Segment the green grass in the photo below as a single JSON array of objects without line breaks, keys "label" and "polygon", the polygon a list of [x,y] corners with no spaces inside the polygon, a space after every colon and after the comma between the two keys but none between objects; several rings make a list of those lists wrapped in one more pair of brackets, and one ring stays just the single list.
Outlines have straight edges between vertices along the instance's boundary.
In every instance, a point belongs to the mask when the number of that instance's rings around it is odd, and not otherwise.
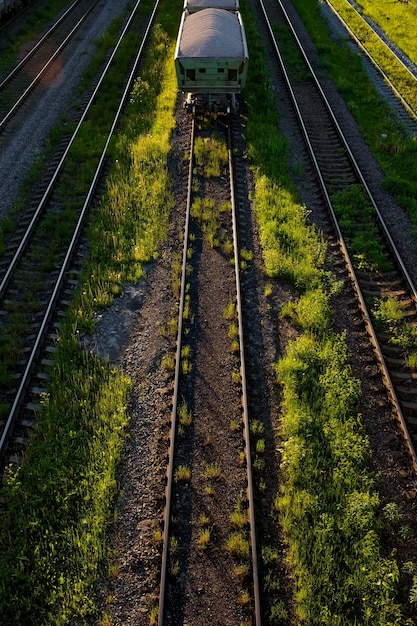
[{"label": "green grass", "polygon": [[222,169],[228,165],[228,155],[226,143],[218,139],[214,136],[208,137],[197,137],[195,141],[194,152],[196,163],[205,177],[219,177]]},{"label": "green grass", "polygon": [[[330,77],[336,85],[358,123],[367,143],[373,152],[384,174],[383,187],[394,195],[397,201],[408,213],[413,221],[415,234],[417,226],[417,181],[409,173],[415,170],[417,155],[417,141],[405,138],[402,130],[398,125],[388,107],[382,100],[369,80],[358,55],[354,55],[346,42],[336,42],[330,36],[327,25],[322,19],[318,3],[313,0],[294,0],[294,5],[306,24]],[[390,11],[395,2],[379,4]],[[411,26],[407,33],[413,32]]]},{"label": "green grass", "polygon": [[[93,242],[90,263],[84,274],[83,284],[61,333],[54,377],[28,457],[35,462],[12,474],[3,493],[9,508],[0,526],[0,612],[6,623],[62,624],[85,620],[95,612],[93,590],[100,561],[106,553],[105,530],[111,516],[111,504],[115,491],[115,468],[122,445],[130,383],[107,365],[79,350],[78,334],[94,328],[94,307],[107,305],[126,280],[135,280],[142,275],[142,264],[157,257],[158,244],[166,233],[171,202],[165,169],[176,89],[173,75],[172,58],[181,4],[165,5],[155,32],[151,66],[140,75],[114,152],[106,198],[98,209],[91,228]],[[289,562],[294,582],[294,607],[300,623],[340,625],[354,622],[385,626],[404,623],[395,600],[399,570],[393,558],[382,554],[377,497],[367,465],[369,446],[355,409],[359,388],[349,369],[343,337],[334,337],[325,325],[330,316],[326,299],[333,287],[331,278],[323,269],[326,247],[320,233],[310,226],[290,180],[287,143],[277,132],[278,123],[267,75],[263,52],[253,21],[243,4],[250,51],[251,90],[247,92],[248,120],[248,151],[255,177],[254,203],[260,227],[266,270],[272,281],[287,280],[298,290],[297,304],[292,312],[301,334],[277,367],[284,395],[281,435],[284,461],[282,489],[267,515],[279,513],[288,544]],[[276,552],[262,545],[263,580],[269,623],[277,623],[288,615],[281,603]],[[230,537],[226,548],[245,562],[250,548],[245,536],[238,532]],[[411,187],[402,187],[401,168],[387,178],[397,181],[403,197],[412,198]],[[393,163],[399,144],[383,144]],[[171,575],[178,575],[178,560],[171,560]],[[259,438],[263,431],[256,423],[252,434]],[[410,591],[417,597],[411,576]]]},{"label": "green grass", "polygon": [[[334,335],[331,330],[331,295],[339,289],[332,276],[325,270],[326,246],[321,234],[308,222],[304,207],[300,204],[290,176],[288,143],[279,135],[277,116],[267,78],[263,51],[246,7],[246,2],[242,2],[250,55],[247,98],[248,113],[247,128],[248,151],[253,167],[255,188],[253,200],[259,227],[266,274],[273,280],[285,281],[294,288],[293,300],[282,310],[294,321],[299,337],[288,344],[285,354],[276,365],[281,389],[281,422],[278,442],[282,457],[279,493],[261,515],[265,517],[273,511],[276,516],[276,533],[282,528],[287,546],[287,564],[293,577],[293,607],[284,607],[281,600],[280,556],[271,537],[271,545],[260,545],[264,609],[267,623],[281,624],[283,619],[299,624],[339,626],[354,624],[392,625],[406,623],[397,601],[399,568],[394,558],[384,553],[378,493],[375,488],[375,478],[369,468],[369,444],[356,408],[359,397],[359,383],[353,377],[343,336]],[[313,21],[319,15],[317,2],[302,2],[304,20],[312,22],[320,50],[334,49],[323,33],[323,21]],[[333,59],[341,82],[349,79],[353,62],[345,55],[343,64]],[[261,473],[256,472],[257,489],[267,500],[270,496],[262,479],[262,459],[258,455],[255,459]],[[367,94],[369,90],[354,75],[360,89]],[[257,427],[251,436],[260,441],[261,430]]]},{"label": "green grass", "polygon": [[[10,473],[2,493],[8,511],[0,519],[0,608],[1,620],[9,624],[63,625],[67,623],[85,623],[95,612],[94,587],[102,561],[106,554],[106,530],[112,519],[113,498],[116,492],[115,472],[123,444],[130,381],[109,366],[80,349],[79,335],[94,329],[94,309],[109,304],[125,282],[141,275],[143,263],[155,258],[159,244],[165,235],[171,206],[166,165],[170,133],[173,126],[176,85],[171,66],[181,5],[163,7],[158,25],[153,30],[150,56],[152,60],[143,68],[117,138],[109,165],[111,173],[103,201],[96,210],[91,223],[91,253],[81,279],[81,285],[59,335],[51,381],[25,461],[19,469]],[[87,144],[76,153],[84,158],[91,148]]]},{"label": "green grass", "polygon": [[229,516],[231,523],[234,528],[239,529],[245,527],[248,523],[248,515],[247,511],[243,510],[241,501],[239,500],[236,505],[234,510]]},{"label": "green grass", "polygon": [[[136,50],[136,36],[129,36],[119,50],[117,69],[109,72],[103,84],[104,95],[99,95],[70,151],[70,156],[63,169],[57,192],[62,204],[61,210],[46,217],[40,225],[39,232],[44,237],[32,253],[30,261],[32,267],[36,264],[40,271],[48,275],[43,282],[48,282],[50,273],[60,266],[62,257],[59,253],[70,241],[82,205],[80,199],[86,196],[118,104],[117,98],[123,87],[124,76],[128,70],[130,61]],[[68,125],[62,120],[51,132],[45,154],[38,158],[9,219],[3,223],[11,227],[12,222],[18,223],[20,210],[26,197],[40,172],[40,167],[65,133],[68,133]],[[19,327],[21,332],[26,322],[22,317],[22,311],[26,313],[26,318],[30,319],[34,314],[34,298],[38,292],[42,293],[44,286],[41,281],[36,284],[30,283],[26,289],[26,296],[24,302],[20,301],[17,311],[10,312],[4,327],[5,338],[13,336],[13,329]],[[96,308],[106,308],[120,291],[120,272],[112,272],[111,281],[99,275],[95,292],[89,287],[85,290]],[[113,22],[108,32],[101,40],[93,65],[102,64],[109,47],[117,41],[120,19]],[[0,360],[7,365],[22,358],[22,353],[16,350],[17,346],[7,340],[3,342]],[[86,319],[85,324],[90,328],[90,320]]]},{"label": "green grass", "polygon": [[202,478],[209,481],[220,477],[221,473],[221,469],[220,465],[216,462],[214,462],[210,464],[206,464],[201,474]]},{"label": "green grass", "polygon": [[412,2],[400,2],[393,0],[387,2],[381,3],[376,0],[361,0],[362,14],[370,16],[376,23],[378,23],[394,42],[407,53],[412,60],[417,64],[417,43],[416,38],[412,36],[417,17],[417,6]]},{"label": "green grass", "polygon": [[191,476],[191,471],[189,467],[187,466],[181,465],[175,470],[174,477],[175,482],[187,482],[190,480]]},{"label": "green grass", "polygon": [[210,541],[211,537],[211,529],[206,527],[199,531],[199,534],[197,540],[197,546],[202,550],[206,550]]},{"label": "green grass", "polygon": [[[346,0],[330,0],[333,6],[346,22],[367,51],[383,70],[416,113],[417,111],[417,101],[415,81],[404,67],[396,60],[395,56],[390,53],[388,48],[373,32],[363,19],[355,12]],[[365,12],[381,25],[388,35],[415,61],[417,57],[417,47],[414,36],[410,36],[413,31],[417,14],[417,8],[411,2],[409,7],[401,6],[402,2],[389,1],[381,4],[371,0],[366,3]]]},{"label": "green grass", "polygon": [[225,548],[230,553],[235,557],[244,561],[249,560],[250,556],[250,546],[245,533],[242,531],[235,531],[231,533],[226,541]]}]

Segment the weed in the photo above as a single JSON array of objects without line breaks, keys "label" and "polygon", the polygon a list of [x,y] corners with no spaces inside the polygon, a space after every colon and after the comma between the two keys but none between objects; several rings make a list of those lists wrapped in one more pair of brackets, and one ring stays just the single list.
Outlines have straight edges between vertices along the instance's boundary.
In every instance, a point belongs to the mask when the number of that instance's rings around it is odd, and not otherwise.
[{"label": "weed", "polygon": [[193,368],[192,367],[192,363],[187,359],[185,359],[181,361],[181,370],[183,375],[187,375],[190,374]]},{"label": "weed", "polygon": [[237,354],[240,350],[240,344],[238,339],[236,338],[237,339],[233,339],[230,346],[230,349],[233,354]]},{"label": "weed", "polygon": [[200,168],[202,168],[204,176],[209,177],[215,177],[220,175],[221,167],[227,166],[228,162],[228,155],[226,143],[220,140],[214,136],[202,138],[198,137],[196,138],[194,150],[196,162]]},{"label": "weed", "polygon": [[203,479],[208,480],[212,480],[218,478],[221,474],[221,468],[219,464],[215,462],[210,464],[206,464],[205,468],[203,470],[201,475]]},{"label": "weed", "polygon": [[406,356],[405,362],[406,366],[410,368],[410,369],[417,370],[417,352],[414,352]]},{"label": "weed", "polygon": [[183,345],[181,348],[181,358],[184,359],[189,359],[191,356],[191,349],[190,345]]},{"label": "weed", "polygon": [[178,540],[176,537],[172,536],[171,536],[169,540],[169,550],[171,555],[173,555],[177,554],[178,550]]},{"label": "weed", "polygon": [[[258,485],[258,489],[260,494],[265,494],[267,490],[267,486],[266,483],[262,477],[259,481]],[[262,462],[262,471],[264,470],[265,466],[264,462],[263,464]]]},{"label": "weed", "polygon": [[178,332],[178,319],[176,318],[171,318],[168,322],[168,327],[171,334],[171,335],[176,336]]},{"label": "weed", "polygon": [[110,579],[115,579],[119,577],[120,571],[119,565],[116,563],[110,563],[108,569],[108,575]]},{"label": "weed", "polygon": [[169,572],[172,578],[176,578],[178,575],[180,571],[180,565],[178,559],[174,559],[171,563],[170,561],[169,570]]},{"label": "weed", "polygon": [[273,603],[270,609],[270,624],[277,624],[286,623],[288,620],[288,610],[286,606],[283,601],[280,601]]},{"label": "weed", "polygon": [[215,492],[214,487],[212,483],[209,483],[205,485],[204,489],[204,493],[208,496],[214,496],[215,494]]},{"label": "weed", "polygon": [[248,559],[250,555],[250,548],[248,540],[246,538],[244,533],[235,531],[228,538],[226,542],[226,550],[236,557],[243,559]]},{"label": "weed", "polygon": [[412,561],[408,561],[406,562],[405,562],[402,568],[403,572],[407,574],[413,576],[417,576],[417,564]]},{"label": "weed", "polygon": [[402,540],[406,541],[410,540],[413,535],[412,531],[409,526],[405,525],[400,527],[398,532],[399,536]]},{"label": "weed", "polygon": [[209,525],[210,523],[210,518],[204,513],[203,513],[200,515],[199,522],[202,527],[205,527]]},{"label": "weed", "polygon": [[413,582],[410,590],[409,597],[410,602],[413,606],[417,604],[417,576],[413,577]]},{"label": "weed", "polygon": [[164,355],[161,362],[161,366],[168,371],[172,371],[171,372],[175,370],[175,359],[173,355],[171,354],[167,354],[169,355]]},{"label": "weed", "polygon": [[403,320],[404,316],[403,306],[400,300],[394,297],[390,296],[386,298],[376,300],[373,309],[373,314],[376,320],[386,324],[395,323]]},{"label": "weed", "polygon": [[395,502],[390,502],[384,506],[383,511],[383,515],[385,520],[390,528],[398,527],[402,520],[403,516],[398,506]]},{"label": "weed", "polygon": [[241,426],[241,421],[236,419],[232,419],[230,422],[230,429],[232,432],[236,432],[240,430]]},{"label": "weed", "polygon": [[234,302],[230,302],[232,303],[229,303],[225,309],[224,308],[223,315],[224,319],[228,320],[229,321],[234,320],[236,316],[236,305]]},{"label": "weed", "polygon": [[250,425],[250,431],[252,435],[254,437],[262,435],[264,431],[264,424],[258,420],[253,420]]},{"label": "weed", "polygon": [[238,602],[243,606],[248,606],[251,600],[251,596],[250,596],[249,592],[245,591],[241,591],[238,598]]},{"label": "weed", "polygon": [[247,524],[248,520],[247,512],[242,509],[242,505],[240,499],[235,506],[235,510],[231,513],[229,517],[233,527],[238,528],[243,528]]},{"label": "weed", "polygon": [[242,564],[237,564],[234,568],[234,574],[238,581],[241,583],[245,582],[249,574],[250,570],[249,566],[250,565],[241,563]]},{"label": "weed", "polygon": [[227,240],[223,242],[222,247],[223,251],[226,256],[230,257],[233,255],[234,251],[233,242],[229,240]]},{"label": "weed", "polygon": [[253,252],[249,250],[245,249],[241,249],[240,252],[240,259],[247,263],[253,260]]},{"label": "weed", "polygon": [[238,337],[239,333],[239,327],[237,323],[233,321],[229,324],[228,336],[231,340],[235,340]]},{"label": "weed", "polygon": [[191,471],[189,467],[184,465],[180,465],[175,471],[174,478],[175,482],[187,482],[190,480],[191,476]]},{"label": "weed", "polygon": [[153,539],[155,543],[162,543],[162,542],[164,538],[164,534],[162,530],[160,529],[155,529],[153,533]]},{"label": "weed", "polygon": [[210,528],[206,527],[202,529],[201,529],[198,536],[197,540],[197,544],[200,549],[203,550],[207,549],[209,543],[211,538],[211,532]]},{"label": "weed", "polygon": [[[259,474],[263,474],[262,473],[265,467],[265,460],[258,456],[257,455],[252,465],[253,469],[253,470]],[[259,484],[259,489],[261,485],[261,481]]]},{"label": "weed", "polygon": [[184,299],[183,318],[184,321],[188,321],[190,318],[190,305],[191,303],[190,296],[191,295],[187,294]]},{"label": "weed", "polygon": [[192,412],[189,410],[185,401],[183,401],[179,407],[178,410],[179,420],[180,424],[184,427],[187,427],[191,425],[192,421]]},{"label": "weed", "polygon": [[158,622],[159,610],[159,608],[160,607],[156,606],[152,608],[149,615],[149,622],[150,626],[157,626]]}]

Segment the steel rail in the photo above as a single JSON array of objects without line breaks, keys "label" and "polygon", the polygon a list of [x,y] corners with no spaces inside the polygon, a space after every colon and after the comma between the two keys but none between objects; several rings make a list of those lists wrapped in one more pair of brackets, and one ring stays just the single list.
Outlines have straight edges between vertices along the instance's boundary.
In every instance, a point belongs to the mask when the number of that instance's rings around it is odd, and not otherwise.
[{"label": "steel rail", "polygon": [[9,73],[0,83],[0,90],[5,86],[36,52],[42,45],[47,39],[66,18],[77,4],[81,1],[79,0],[74,0],[74,2],[68,7],[64,13],[29,51]]},{"label": "steel rail", "polygon": [[249,518],[251,542],[253,578],[255,616],[255,626],[261,626],[262,621],[261,616],[261,606],[259,585],[258,564],[256,531],[255,516],[255,499],[254,494],[251,455],[250,428],[250,423],[247,388],[246,370],[244,350],[243,317],[243,307],[242,303],[239,264],[239,242],[236,211],[234,173],[232,152],[231,126],[229,122],[228,129],[228,152],[229,172],[231,191],[232,221],[234,248],[234,259],[236,292],[239,336],[240,354],[240,369],[242,384],[242,401],[245,443],[247,466],[247,474],[249,510]]},{"label": "steel rail", "polygon": [[[186,293],[187,273],[187,254],[189,238],[193,172],[194,156],[195,118],[193,114],[190,143],[186,215],[184,231],[184,240],[182,257],[181,286],[179,304],[173,401],[172,402],[170,440],[168,457],[167,480],[165,491],[166,500],[164,514],[164,525],[158,619],[158,626],[164,626],[165,616],[165,603],[166,583],[168,572],[169,542],[169,525],[171,513],[171,499],[173,487],[174,458],[180,376],[182,338],[183,334],[183,317]],[[239,333],[240,355],[240,371],[242,383],[242,403],[245,447],[247,464],[247,487],[249,507],[249,520],[252,558],[255,619],[256,626],[261,626],[261,610],[258,569],[257,547],[254,510],[254,495],[252,471],[250,448],[250,429],[245,362],[244,355],[243,314],[239,269],[239,257],[238,234],[236,211],[234,177],[231,141],[230,123],[228,129],[228,160],[230,180],[232,227],[233,231],[234,247],[235,280]]]},{"label": "steel rail", "polygon": [[[365,46],[356,35],[349,25],[339,13],[338,13],[329,0],[326,0],[326,3],[358,46],[366,55],[369,60],[376,69],[381,75],[401,103],[413,119],[417,121],[417,112],[412,108],[404,97],[398,90],[392,80],[386,72],[370,53]],[[390,46],[384,41],[376,30],[372,26],[356,9],[348,0],[346,0],[350,7],[360,19],[364,22],[366,26],[378,39],[395,59],[408,73],[417,86],[417,78],[410,70]]]},{"label": "steel rail", "polygon": [[[73,144],[81,128],[110,67],[135,14],[139,5],[142,0],[137,0],[134,8],[107,63],[93,92],[73,133],[69,140],[66,148],[37,207],[16,252],[10,262],[7,270],[0,284],[0,300],[3,296],[6,288],[12,274],[29,240],[33,233],[35,227],[57,182],[59,176]],[[154,18],[155,8],[152,14],[152,19]],[[148,37],[148,29],[145,36]],[[140,49],[140,52],[143,48],[143,43]],[[156,7],[159,3],[159,0],[157,0]]]},{"label": "steel rail", "polygon": [[[361,307],[365,323],[371,339],[382,372],[385,385],[390,395],[410,456],[414,469],[417,473],[417,456],[414,444],[411,436],[387,367],[384,356],[374,329],[369,311],[364,298],[346,245],[338,224],[334,209],[312,145],[299,107],[280,53],[262,0],[260,0],[266,22],[274,48],[280,63],[285,80],[306,144],[311,159],[327,206],[338,237],[339,245],[346,262],[347,270],[350,276]],[[278,0],[287,19],[299,47],[308,66],[309,70],[326,106],[352,161],[376,211],[377,216],[383,225],[383,232],[387,234],[390,247],[395,253],[395,258],[400,260],[399,267],[400,271],[404,270],[403,274],[413,296],[414,302],[416,302],[416,291],[409,275],[390,235],[380,212],[348,145],[347,141],[336,120],[330,105],[323,91],[291,23],[290,19],[280,1]]]},{"label": "steel rail", "polygon": [[168,569],[170,517],[173,480],[175,445],[180,376],[181,354],[183,327],[183,318],[186,292],[187,252],[189,239],[193,170],[195,126],[195,115],[193,114],[190,142],[189,164],[187,196],[181,276],[181,287],[179,303],[178,324],[176,347],[174,387],[171,416],[170,444],[168,457],[167,480],[165,495],[164,526],[159,597],[158,626],[163,626],[165,610],[165,594]]},{"label": "steel rail", "polygon": [[[353,154],[349,144],[338,122],[316,74],[310,62],[292,23],[289,16],[280,0],[276,1],[280,7],[284,15],[298,48],[309,71],[317,89],[335,128],[352,165],[354,171],[366,193],[378,218],[379,224],[397,264],[407,283],[412,294],[415,303],[417,304],[417,289],[413,282],[397,249],[376,202],[359,166]],[[284,64],[276,43],[272,27],[268,20],[263,1],[264,0],[260,0],[270,34],[281,64],[284,68]],[[288,86],[291,84],[287,73],[285,71],[285,76]],[[296,103],[295,95],[291,87],[291,96]],[[300,108],[296,105],[297,114],[301,117]]]},{"label": "steel rail", "polygon": [[78,21],[67,36],[55,51],[39,72],[13,105],[8,112],[0,122],[0,131],[5,127],[7,123],[22,103],[28,96],[38,83],[40,79],[49,68],[58,55],[65,47],[93,9],[97,1],[90,5],[85,13]]},{"label": "steel rail", "polygon": [[[104,146],[84,203],[77,221],[71,241],[69,245],[41,324],[31,351],[14,401],[5,424],[0,441],[0,459],[4,456],[7,444],[11,434],[13,425],[16,419],[28,385],[33,367],[35,363],[62,286],[71,258],[74,253],[91,201],[101,174],[110,143],[123,110],[128,100],[149,34],[160,0],[156,0],[148,25],[127,81]],[[130,17],[119,39],[117,48],[122,40],[142,0],[137,0]],[[108,63],[104,71],[107,72],[109,65]]]}]

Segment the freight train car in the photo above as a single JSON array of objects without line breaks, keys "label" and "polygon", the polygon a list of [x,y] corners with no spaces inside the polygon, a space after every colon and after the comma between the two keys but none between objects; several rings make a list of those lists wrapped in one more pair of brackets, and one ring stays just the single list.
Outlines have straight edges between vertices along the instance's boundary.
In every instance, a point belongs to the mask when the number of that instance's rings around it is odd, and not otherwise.
[{"label": "freight train car", "polygon": [[[185,106],[195,108],[203,107],[212,110],[228,110],[236,105],[235,96],[241,92],[246,82],[248,62],[248,52],[244,28],[239,11],[209,7],[195,10],[191,12],[187,9],[183,11],[180,25],[175,54],[175,64],[178,86],[183,93],[187,94]],[[189,0],[191,4],[200,4],[205,0]],[[217,0],[224,2],[229,0]]]}]

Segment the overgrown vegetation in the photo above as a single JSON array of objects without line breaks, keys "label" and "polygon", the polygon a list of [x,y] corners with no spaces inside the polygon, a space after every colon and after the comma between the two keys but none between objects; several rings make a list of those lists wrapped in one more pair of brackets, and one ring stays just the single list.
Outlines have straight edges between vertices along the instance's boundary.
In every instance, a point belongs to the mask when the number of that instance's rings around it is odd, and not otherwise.
[{"label": "overgrown vegetation", "polygon": [[[122,444],[130,382],[91,355],[84,354],[79,347],[79,334],[94,328],[94,310],[109,303],[126,281],[140,278],[143,264],[155,258],[159,241],[166,231],[170,201],[165,165],[173,119],[175,91],[172,57],[181,3],[163,3],[159,27],[155,29],[149,64],[137,82],[123,129],[115,149],[107,197],[98,210],[92,228],[92,251],[81,289],[59,338],[53,383],[47,394],[27,460],[17,472],[11,473],[3,493],[8,509],[0,528],[0,614],[5,623],[62,625],[87,619],[94,610],[92,588],[105,548],[103,540],[115,487],[114,472]],[[330,625],[367,624],[386,626],[405,623],[395,602],[399,570],[393,557],[383,554],[380,538],[383,526],[373,477],[368,468],[369,446],[355,408],[359,390],[350,370],[343,338],[330,332],[330,295],[337,287],[323,268],[326,250],[322,236],[307,223],[304,208],[298,203],[288,170],[288,144],[277,132],[278,124],[259,37],[245,0],[242,1],[251,57],[248,94],[248,151],[255,177],[254,202],[261,232],[266,271],[271,278],[289,282],[298,291],[298,298],[284,312],[294,320],[300,335],[277,366],[283,390],[283,411],[281,432],[283,484],[269,511],[283,527],[289,549],[289,564],[293,572],[296,619],[301,623]],[[282,602],[283,585],[278,576],[280,557],[274,545],[261,547],[266,623],[288,624],[290,608]],[[414,182],[406,177],[413,162],[412,147],[401,138],[396,145],[391,139],[380,146],[383,162],[397,167],[394,174],[387,172],[390,187],[399,189],[411,213],[416,209]],[[236,577],[246,578],[249,546],[243,530],[244,518],[239,503],[232,515],[235,529],[225,547],[237,558]],[[259,463],[258,487],[261,492],[263,429],[256,422],[252,435],[256,437]],[[175,577],[180,572],[175,546],[170,546],[170,574]],[[322,22],[316,31],[335,64],[337,56],[322,31]],[[375,99],[354,76],[362,93],[370,115]],[[416,569],[408,563],[412,599],[417,597]],[[377,145],[383,117],[379,108],[377,130],[369,130]],[[348,56],[337,71],[346,82],[346,67],[353,67]],[[207,526],[202,522],[202,546],[208,542]],[[349,99],[356,105],[356,92],[349,89]],[[181,478],[187,480],[190,468],[181,469]],[[384,517],[393,520],[395,511],[388,510]],[[150,623],[156,623],[156,609],[150,614]],[[183,416],[188,422],[191,418],[186,407]],[[306,11],[314,4],[303,0]]]},{"label": "overgrown vegetation", "polygon": [[375,298],[371,309],[375,325],[380,331],[389,333],[390,340],[390,344],[397,347],[403,354],[404,364],[414,370],[417,369],[417,330],[414,325],[407,322],[407,311],[409,303],[393,296],[381,298]]},{"label": "overgrown vegetation", "polygon": [[2,494],[8,509],[1,519],[0,536],[0,611],[2,623],[15,624],[58,625],[83,621],[95,611],[93,585],[96,579],[99,565],[105,555],[105,535],[115,491],[115,469],[123,442],[126,419],[125,407],[129,392],[129,381],[107,364],[81,350],[79,339],[82,333],[94,328],[94,310],[109,303],[125,282],[140,277],[142,264],[154,258],[159,244],[166,231],[171,203],[165,166],[173,124],[176,87],[172,63],[180,3],[172,3],[162,8],[159,23],[154,29],[148,63],[137,83],[113,152],[113,161],[105,198],[96,212],[91,228],[91,255],[83,276],[81,287],[59,336],[51,383],[41,409],[37,427],[25,460],[20,468],[10,472]]},{"label": "overgrown vegetation", "polygon": [[[417,226],[417,181],[409,173],[414,171],[417,157],[417,142],[413,139],[405,136],[387,105],[381,98],[368,78],[359,55],[354,55],[346,41],[335,41],[329,34],[328,27],[322,17],[319,4],[313,0],[294,0],[294,5],[305,23],[331,78],[348,105],[373,153],[376,157],[384,174],[383,187],[394,195],[398,202],[409,214],[413,222],[415,235]],[[414,24],[410,11],[406,11],[409,15],[409,21],[404,18],[402,27],[407,33],[411,32]],[[400,4],[393,1],[381,5],[381,11],[394,11],[394,4]]]},{"label": "overgrown vegetation", "polygon": [[[117,69],[111,67],[103,84],[104,95],[100,92],[89,112],[87,118],[72,146],[69,157],[64,165],[57,192],[61,200],[61,210],[52,212],[43,218],[38,231],[42,236],[31,255],[29,272],[35,266],[39,268],[37,280],[26,281],[26,287],[23,298],[19,297],[16,302],[9,305],[9,314],[3,324],[3,332],[0,341],[0,372],[8,372],[8,376],[0,377],[0,390],[10,388],[14,372],[13,365],[23,358],[24,343],[20,338],[39,308],[37,300],[41,299],[50,273],[60,266],[62,258],[62,251],[69,243],[82,206],[80,199],[86,196],[107,137],[117,105],[117,95],[123,88],[128,69],[137,47],[136,35],[129,35],[118,50]],[[40,167],[65,133],[72,132],[65,118],[51,132],[45,153],[38,158],[15,206],[11,216],[4,220],[6,227],[1,230],[11,229],[13,224],[19,224],[19,213],[40,172]],[[94,295],[86,287],[86,297],[93,299],[92,306],[105,308],[120,291],[120,284],[117,280],[117,272],[114,272],[110,281],[105,281],[101,275],[97,277],[101,282],[100,288]],[[97,72],[102,66],[108,50],[117,40],[121,22],[120,18],[114,21],[98,45],[98,50],[93,64]],[[6,402],[0,409],[0,415],[6,415],[10,409]]]},{"label": "overgrown vegetation", "polygon": [[[197,183],[199,175],[203,181],[204,178],[219,177],[228,165],[228,155],[226,142],[215,134],[207,137],[196,137],[194,149],[195,163],[195,181],[193,181],[195,195],[191,208],[191,215],[199,224],[211,247],[216,248],[222,245],[225,253],[228,247],[225,231],[221,224],[222,214],[230,212],[230,202],[216,203],[214,199],[204,194],[204,184]],[[229,251],[229,255],[233,250]]]},{"label": "overgrown vegetation", "polygon": [[[320,233],[307,222],[305,210],[299,203],[291,181],[288,166],[288,144],[278,133],[275,109],[268,83],[262,50],[243,1],[244,17],[250,52],[247,132],[248,148],[255,176],[254,204],[258,221],[267,276],[291,283],[298,296],[282,310],[293,320],[299,332],[299,338],[288,345],[285,356],[276,365],[282,391],[282,421],[279,436],[282,457],[280,490],[271,506],[288,544],[288,563],[294,575],[295,623],[331,625],[370,624],[384,626],[406,623],[397,602],[399,571],[394,558],[383,553],[378,493],[368,465],[369,445],[356,408],[359,395],[359,386],[352,374],[343,336],[337,336],[331,330],[331,296],[339,287],[324,269],[326,247]],[[262,571],[267,624],[287,624],[289,619],[288,608],[281,603],[282,588],[277,574],[280,559],[274,546],[261,545]],[[345,81],[350,62],[337,69]],[[331,45],[321,39],[321,47]],[[366,90],[361,81],[357,87]]]},{"label": "overgrown vegetation", "polygon": [[[387,45],[381,41],[360,15],[361,10],[357,13],[349,2],[342,0],[330,0],[330,3],[344,20],[369,54],[392,82],[401,95],[415,112],[417,111],[417,99],[414,79],[405,67],[396,59],[395,55],[391,54]],[[375,17],[377,22],[382,22],[383,28],[404,51],[408,51],[411,58],[417,59],[417,48],[409,34],[414,25],[417,14],[416,8],[410,3],[410,8],[401,7],[402,2],[391,1],[383,3],[383,9],[378,10],[376,2],[368,2],[366,12]]]},{"label": "overgrown vegetation", "polygon": [[401,49],[405,51],[412,60],[417,63],[417,42],[415,37],[410,36],[413,26],[416,22],[417,16],[417,7],[413,2],[401,0],[391,0],[387,2],[381,3],[375,0],[361,0],[362,13],[372,18],[375,22],[379,24],[388,35]]},{"label": "overgrown vegetation", "polygon": [[340,228],[350,251],[352,260],[357,269],[363,270],[367,269],[385,271],[389,271],[392,267],[386,256],[376,228],[374,210],[362,187],[357,185],[353,185],[334,194],[331,199],[336,214],[338,219]]}]

